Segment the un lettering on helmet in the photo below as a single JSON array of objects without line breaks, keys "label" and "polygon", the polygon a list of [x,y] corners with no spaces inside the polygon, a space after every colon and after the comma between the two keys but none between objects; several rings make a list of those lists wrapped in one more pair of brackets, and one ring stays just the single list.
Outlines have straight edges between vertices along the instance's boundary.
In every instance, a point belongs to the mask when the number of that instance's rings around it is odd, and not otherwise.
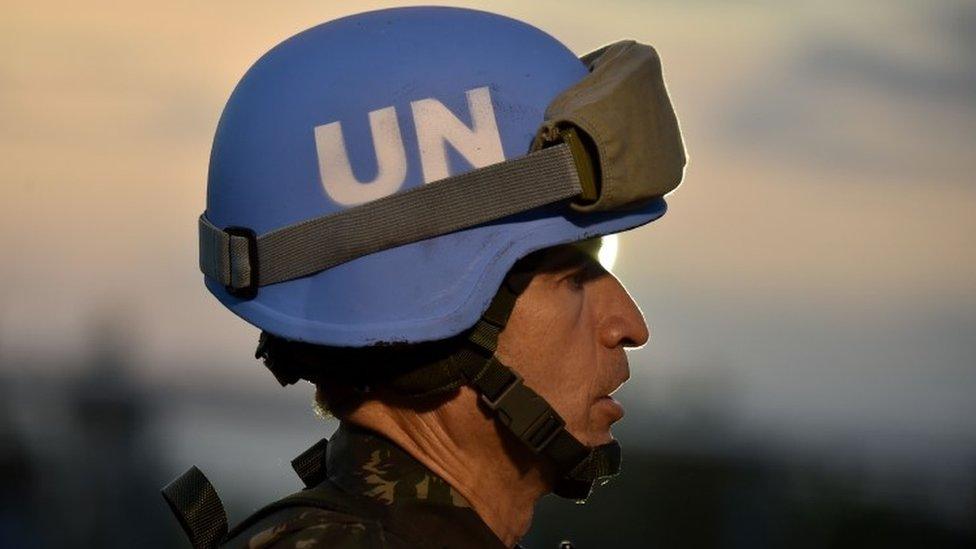
[{"label": "un lettering on helmet", "polygon": [[[321,181],[325,191],[332,200],[344,206],[352,206],[372,201],[394,193],[402,188],[407,172],[407,156],[395,106],[370,111],[367,115],[372,136],[377,168],[376,174],[371,181],[360,181],[354,173],[347,153],[341,120],[314,127],[314,134]],[[466,124],[435,97],[412,101],[410,105],[415,128],[424,183],[430,183],[450,176],[446,147],[449,143],[472,167],[478,168],[504,161],[505,157],[488,87],[484,86],[466,91],[467,104],[472,125]]]}]

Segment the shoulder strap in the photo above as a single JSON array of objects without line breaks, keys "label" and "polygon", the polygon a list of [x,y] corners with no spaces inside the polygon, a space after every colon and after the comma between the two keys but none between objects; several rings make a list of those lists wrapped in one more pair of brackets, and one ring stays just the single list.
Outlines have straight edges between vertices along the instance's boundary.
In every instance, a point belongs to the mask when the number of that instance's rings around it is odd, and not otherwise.
[{"label": "shoulder strap", "polygon": [[370,520],[381,521],[387,517],[388,511],[382,504],[365,497],[344,493],[330,481],[325,474],[324,459],[328,441],[324,438],[292,461],[292,465],[306,486],[304,490],[297,492],[265,506],[248,517],[228,532],[228,519],[222,503],[213,485],[195,465],[161,490],[163,497],[176,517],[194,549],[211,549],[239,535],[259,521],[279,510],[296,507],[313,507],[357,516]]},{"label": "shoulder strap", "polygon": [[410,536],[412,547],[428,547],[422,535],[415,531],[412,524],[399,518],[389,506],[363,495],[346,493],[328,477],[326,467],[327,439],[323,439],[292,460],[292,466],[305,485],[305,489],[287,496],[260,509],[236,526],[224,537],[224,541],[229,541],[239,536],[260,521],[281,510],[298,507],[311,507],[351,515],[377,524],[385,530],[398,536],[406,534]]},{"label": "shoulder strap", "polygon": [[265,506],[245,519],[224,536],[225,540],[233,539],[241,534],[261,520],[280,510],[297,507],[310,507],[347,514],[382,523],[387,516],[388,511],[381,503],[370,500],[366,498],[344,493],[329,480],[325,480],[315,487],[304,489]]},{"label": "shoulder strap", "polygon": [[227,532],[228,526],[227,517],[222,503],[214,488],[207,478],[197,467],[193,466],[179,477],[162,489],[162,495],[182,527],[194,549],[207,549],[216,547]]},{"label": "shoulder strap", "polygon": [[328,444],[328,439],[324,438],[318,442],[291,461],[292,466],[296,473],[302,481],[306,488],[311,488],[317,486],[326,479],[326,472],[325,463]]}]

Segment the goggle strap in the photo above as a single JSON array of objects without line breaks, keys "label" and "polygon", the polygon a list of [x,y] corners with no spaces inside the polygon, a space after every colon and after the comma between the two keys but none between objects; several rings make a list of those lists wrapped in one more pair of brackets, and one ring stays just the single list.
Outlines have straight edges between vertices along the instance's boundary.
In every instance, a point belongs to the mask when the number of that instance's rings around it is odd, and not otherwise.
[{"label": "goggle strap", "polygon": [[303,221],[257,236],[245,229],[236,228],[232,231],[215,226],[204,213],[199,220],[200,268],[203,273],[223,285],[231,292],[244,298],[253,297],[259,287],[310,275],[372,253],[466,229],[540,207],[580,196],[583,191],[573,152],[565,142],[520,157],[433,182],[338,212]]}]

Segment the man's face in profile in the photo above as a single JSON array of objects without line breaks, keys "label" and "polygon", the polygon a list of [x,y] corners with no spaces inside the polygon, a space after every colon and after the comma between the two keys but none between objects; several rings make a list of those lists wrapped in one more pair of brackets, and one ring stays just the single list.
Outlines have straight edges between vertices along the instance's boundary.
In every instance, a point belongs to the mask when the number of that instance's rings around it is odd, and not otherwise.
[{"label": "man's face in profile", "polygon": [[644,345],[650,336],[642,313],[619,281],[601,266],[594,256],[574,246],[558,246],[547,251],[542,262],[518,299],[507,324],[499,339],[497,354],[501,360],[524,376],[526,385],[537,391],[566,421],[568,431],[589,447],[611,442],[610,426],[623,417],[623,407],[609,396],[630,377],[625,348]]}]

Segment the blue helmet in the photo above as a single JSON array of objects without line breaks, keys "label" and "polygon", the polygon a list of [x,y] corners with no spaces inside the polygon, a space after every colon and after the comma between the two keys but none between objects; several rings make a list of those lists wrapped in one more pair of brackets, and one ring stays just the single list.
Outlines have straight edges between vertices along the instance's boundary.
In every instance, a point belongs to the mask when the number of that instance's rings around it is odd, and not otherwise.
[{"label": "blue helmet", "polygon": [[[552,100],[588,75],[588,66],[555,38],[527,24],[487,12],[444,7],[386,9],[347,17],[306,30],[277,45],[250,68],[234,90],[220,118],[211,155],[205,218],[208,226],[232,233],[242,227],[252,240],[288,226],[337,214],[450,177],[523,157],[528,153]],[[285,339],[332,346],[361,347],[387,342],[418,342],[446,339],[472,326],[487,307],[506,274],[518,259],[539,249],[630,229],[654,220],[666,211],[660,197],[625,210],[584,212],[549,203],[488,222],[351,258],[327,269],[265,285],[245,296],[211,275],[205,278],[208,289],[227,307],[253,325]],[[414,222],[422,225],[443,212],[419,211]],[[333,245],[329,238],[304,244],[313,248]]]}]

